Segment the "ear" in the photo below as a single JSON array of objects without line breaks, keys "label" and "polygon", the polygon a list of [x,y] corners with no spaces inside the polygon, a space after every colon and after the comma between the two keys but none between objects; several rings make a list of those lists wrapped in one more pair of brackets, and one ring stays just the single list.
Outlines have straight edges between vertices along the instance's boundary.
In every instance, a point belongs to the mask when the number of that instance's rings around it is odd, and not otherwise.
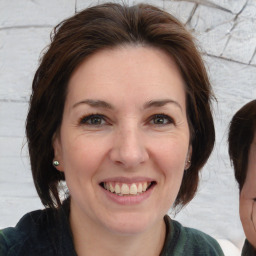
[{"label": "ear", "polygon": [[57,132],[55,133],[54,134],[52,140],[52,144],[54,151],[54,157],[53,161],[58,161],[59,163],[59,165],[58,166],[54,166],[57,170],[62,172],[64,171],[63,166],[62,149],[62,147],[59,133]]},{"label": "ear", "polygon": [[189,145],[189,146],[186,158],[185,167],[184,169],[187,170],[190,168],[191,164],[192,150],[192,145]]}]

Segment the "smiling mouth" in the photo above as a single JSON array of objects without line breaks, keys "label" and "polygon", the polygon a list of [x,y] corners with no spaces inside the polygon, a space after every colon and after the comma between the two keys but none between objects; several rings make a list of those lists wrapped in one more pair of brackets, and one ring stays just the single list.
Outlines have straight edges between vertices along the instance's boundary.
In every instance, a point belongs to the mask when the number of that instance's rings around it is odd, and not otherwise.
[{"label": "smiling mouth", "polygon": [[142,182],[127,184],[128,183],[110,182],[101,182],[100,185],[101,187],[110,192],[119,196],[135,196],[144,193],[151,188],[156,185],[156,182],[154,181],[150,182]]}]

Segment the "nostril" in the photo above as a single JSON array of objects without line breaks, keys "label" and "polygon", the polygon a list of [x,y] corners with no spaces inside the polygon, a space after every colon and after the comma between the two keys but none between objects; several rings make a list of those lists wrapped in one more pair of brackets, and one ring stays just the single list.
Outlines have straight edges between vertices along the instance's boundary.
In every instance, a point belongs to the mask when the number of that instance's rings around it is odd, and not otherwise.
[{"label": "nostril", "polygon": [[132,168],[143,163],[148,159],[147,157],[147,153],[142,151],[144,150],[142,149],[132,149],[130,150],[122,148],[118,148],[120,149],[116,149],[115,148],[116,152],[112,152],[112,156],[111,157],[112,161],[119,165],[123,165],[126,168]]},{"label": "nostril", "polygon": [[118,165],[123,165],[122,161],[117,160],[115,161],[114,162]]}]

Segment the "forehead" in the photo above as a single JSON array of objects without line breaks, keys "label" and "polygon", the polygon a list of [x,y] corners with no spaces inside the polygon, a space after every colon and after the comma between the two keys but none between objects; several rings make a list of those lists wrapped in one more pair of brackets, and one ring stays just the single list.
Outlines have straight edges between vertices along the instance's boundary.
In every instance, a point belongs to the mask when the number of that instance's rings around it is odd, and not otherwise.
[{"label": "forehead", "polygon": [[119,96],[120,99],[130,95],[134,96],[139,95],[149,99],[153,96],[156,98],[161,98],[168,95],[181,101],[185,100],[185,88],[183,80],[176,64],[170,56],[162,50],[157,48],[141,46],[125,46],[111,49],[105,49],[95,53],[84,60],[73,73],[70,79],[68,87],[68,98],[70,99],[85,97],[93,98],[98,97],[110,98],[114,97],[113,92],[115,92],[115,96]]}]

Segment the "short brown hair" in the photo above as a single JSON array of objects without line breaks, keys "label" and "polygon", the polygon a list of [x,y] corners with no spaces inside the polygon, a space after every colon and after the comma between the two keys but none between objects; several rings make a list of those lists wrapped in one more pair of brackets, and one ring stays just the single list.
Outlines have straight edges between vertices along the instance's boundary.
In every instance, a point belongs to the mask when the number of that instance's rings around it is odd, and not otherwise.
[{"label": "short brown hair", "polygon": [[185,171],[181,187],[174,205],[185,205],[193,198],[197,189],[199,178],[199,171],[207,160],[213,148],[215,137],[214,127],[210,104],[213,95],[205,67],[191,35],[179,21],[168,13],[150,5],[144,4],[130,6],[108,3],[88,8],[80,12],[56,26],[53,32],[50,46],[44,55],[34,77],[29,112],[27,118],[26,131],[32,171],[35,186],[43,204],[49,207],[55,207],[61,205],[58,193],[58,182],[65,179],[63,173],[57,171],[52,165],[54,154],[52,143],[52,137],[61,125],[63,111],[67,90],[67,85],[74,69],[88,56],[102,49],[111,48],[122,45],[147,45],[161,49],[171,56],[178,66],[186,85],[186,101],[188,121],[190,130],[190,142],[193,149],[190,169]]},{"label": "short brown hair", "polygon": [[248,163],[248,158],[249,152],[256,130],[256,100],[253,100],[242,107],[233,117],[230,123],[228,139],[229,153],[230,158],[232,165],[233,163],[235,173],[235,177],[239,185],[239,189],[241,190],[244,184],[247,173]]}]

